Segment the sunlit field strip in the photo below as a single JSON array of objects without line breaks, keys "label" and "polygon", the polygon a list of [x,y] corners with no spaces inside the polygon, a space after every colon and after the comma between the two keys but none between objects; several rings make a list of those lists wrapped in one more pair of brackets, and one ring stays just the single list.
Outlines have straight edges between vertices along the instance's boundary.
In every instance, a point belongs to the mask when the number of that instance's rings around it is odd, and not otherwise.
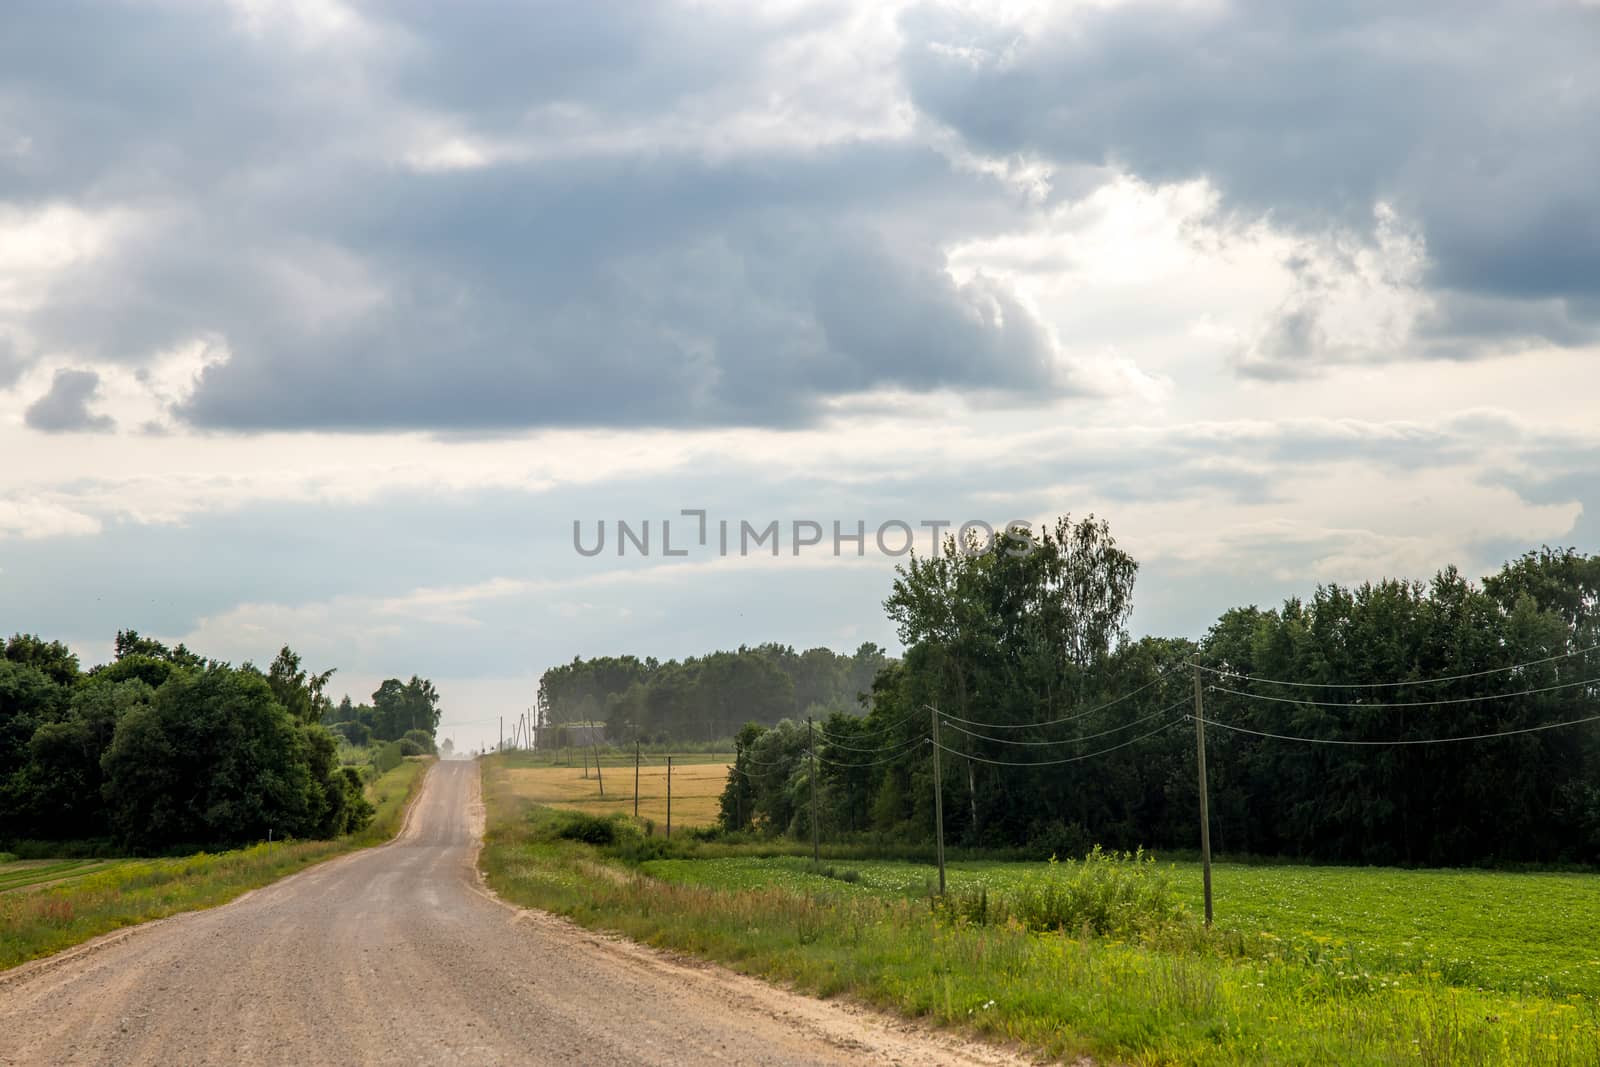
[{"label": "sunlit field strip", "polygon": [[[618,813],[631,816],[634,812],[634,768],[631,762],[615,766],[602,765],[598,779],[592,766],[586,772],[583,767],[544,766],[526,767],[513,766],[505,771],[510,788],[519,796],[539,804],[598,814]],[[719,814],[719,799],[726,782],[729,764],[723,761],[678,765],[675,758],[672,776],[672,821],[675,828],[714,824]],[[667,816],[666,769],[664,761],[639,767],[638,814],[664,828]],[[604,783],[604,797],[600,796],[600,784]]]}]

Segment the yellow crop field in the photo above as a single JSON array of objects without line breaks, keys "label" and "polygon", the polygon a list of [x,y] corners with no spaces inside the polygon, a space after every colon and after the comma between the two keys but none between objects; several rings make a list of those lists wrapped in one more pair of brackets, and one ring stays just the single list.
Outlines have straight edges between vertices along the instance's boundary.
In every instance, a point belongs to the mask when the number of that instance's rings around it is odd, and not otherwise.
[{"label": "yellow crop field", "polygon": [[[634,812],[634,767],[629,764],[603,767],[604,798],[592,767],[586,779],[583,767],[512,767],[503,771],[515,794],[548,806],[569,808],[596,814],[620,813],[631,816]],[[677,827],[699,826],[714,823],[719,815],[718,799],[726,783],[729,766],[725,761],[674,766],[672,772],[672,826]],[[666,766],[656,765],[639,768],[639,817],[655,821],[658,833],[663,832],[667,818],[667,791]]]}]

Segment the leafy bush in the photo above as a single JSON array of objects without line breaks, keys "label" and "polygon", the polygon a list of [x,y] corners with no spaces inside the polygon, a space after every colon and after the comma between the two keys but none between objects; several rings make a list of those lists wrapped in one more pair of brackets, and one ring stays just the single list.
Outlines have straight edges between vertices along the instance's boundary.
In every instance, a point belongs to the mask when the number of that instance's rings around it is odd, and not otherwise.
[{"label": "leafy bush", "polygon": [[434,737],[430,732],[420,729],[410,729],[401,738],[402,743],[409,742],[416,746],[419,751],[414,754],[424,754],[431,755],[436,754],[436,747]]},{"label": "leafy bush", "polygon": [[636,866],[649,861],[677,857],[682,850],[680,843],[658,836],[628,836],[607,850],[610,855],[628,864]]},{"label": "leafy bush", "polygon": [[391,741],[375,751],[373,758],[373,764],[379,775],[386,773],[396,767],[402,762],[404,755],[400,742]]},{"label": "leafy bush", "polygon": [[599,816],[576,812],[568,812],[556,830],[556,836],[564,839],[578,841],[593,845],[608,846],[615,844],[622,833],[619,816]]},{"label": "leafy bush", "polygon": [[852,869],[841,869],[832,865],[813,861],[807,865],[807,873],[830,879],[841,881],[850,884],[858,884],[861,880],[861,875],[859,871]]},{"label": "leafy bush", "polygon": [[366,796],[364,778],[360,771],[352,767],[343,767],[340,773],[340,780],[345,796],[345,823],[344,832],[353,833],[367,828],[371,823],[376,813],[376,809]]},{"label": "leafy bush", "polygon": [[942,917],[978,924],[1001,924],[1014,921],[1030,929],[1045,931],[1087,932],[1101,936],[1134,939],[1149,936],[1186,920],[1189,915],[1178,899],[1167,872],[1158,867],[1153,856],[1141,849],[1133,853],[1105,852],[1098,844],[1082,860],[1060,863],[1052,856],[1046,876],[1002,895],[990,896],[985,888],[935,899],[934,908]]}]

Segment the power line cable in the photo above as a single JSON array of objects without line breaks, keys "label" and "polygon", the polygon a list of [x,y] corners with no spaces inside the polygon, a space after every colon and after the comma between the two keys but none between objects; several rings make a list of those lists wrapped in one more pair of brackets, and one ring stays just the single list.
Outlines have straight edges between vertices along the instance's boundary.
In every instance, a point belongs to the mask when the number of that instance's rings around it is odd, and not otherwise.
[{"label": "power line cable", "polygon": [[1225,730],[1278,740],[1318,744],[1353,746],[1384,746],[1437,744],[1494,739],[1531,733],[1600,721],[1600,714],[1577,719],[1491,733],[1443,738],[1362,740],[1352,739],[1314,738],[1280,734],[1232,725],[1201,717],[1199,721],[1208,726],[1214,726]]},{"label": "power line cable", "polygon": [[500,717],[494,716],[473,720],[464,720],[449,722],[442,722],[437,725],[436,730],[442,730],[448,728],[453,728],[463,726],[497,722]]},{"label": "power line cable", "polygon": [[1147,690],[1165,680],[1179,668],[1173,667],[1159,674],[1155,678],[1141,686],[1110,701],[1057,719],[1022,723],[1003,723],[976,721],[942,713],[947,721],[951,720],[970,726],[988,729],[1022,729],[1055,725],[1078,720],[1118,705]]},{"label": "power line cable", "polygon": [[1600,677],[1528,689],[1507,693],[1406,702],[1368,703],[1357,701],[1328,701],[1250,693],[1214,684],[1209,686],[1209,690],[1233,695],[1252,700],[1291,704],[1341,708],[1398,709],[1480,703],[1535,695],[1567,689],[1600,684]]},{"label": "power line cable", "polygon": [[1545,664],[1586,654],[1600,649],[1600,644],[1517,664],[1474,672],[1406,681],[1351,683],[1326,683],[1267,678],[1234,672],[1196,662],[1192,666],[1219,676],[1266,684],[1305,688],[1389,688],[1436,684],[1479,678]]},{"label": "power line cable", "polygon": [[895,747],[903,747],[921,740],[925,735],[920,733],[916,736],[895,744],[866,747],[851,746],[824,736],[823,740],[827,748],[833,749],[835,748],[853,752],[868,753],[881,753]]},{"label": "power line cable", "polygon": [[1014,767],[1036,767],[1053,766],[1086,760],[1124,748],[1154,736],[1186,721],[1180,717],[1155,729],[1121,743],[1089,753],[1060,759],[1041,761],[1006,761],[977,756],[941,744],[937,746],[944,752],[990,765]]},{"label": "power line cable", "polygon": [[747,762],[756,766],[769,768],[787,766],[789,761],[782,760],[769,762],[758,760],[746,753],[743,753],[737,758],[736,762]]},{"label": "power line cable", "polygon": [[943,724],[969,737],[1006,745],[1038,747],[1059,745],[1076,743],[1110,735],[1137,726],[1173,711],[1190,702],[1185,699],[1135,720],[1095,733],[1078,737],[1044,740],[1018,740],[987,735],[967,730],[948,721]]},{"label": "power line cable", "polygon": [[[879,766],[902,758],[909,753],[915,745],[910,745],[897,752],[880,759],[864,762],[846,762],[827,759],[820,756],[815,757],[819,762],[829,766],[843,768],[865,768]],[[916,740],[921,743],[929,743],[930,739],[924,738]]]},{"label": "power line cable", "polygon": [[[853,740],[865,739],[867,737],[892,732],[899,729],[914,718],[920,718],[920,711],[905,714],[893,723],[867,730],[853,732],[850,736]],[[816,724],[819,730],[826,734],[827,728],[825,722],[819,720]]]}]

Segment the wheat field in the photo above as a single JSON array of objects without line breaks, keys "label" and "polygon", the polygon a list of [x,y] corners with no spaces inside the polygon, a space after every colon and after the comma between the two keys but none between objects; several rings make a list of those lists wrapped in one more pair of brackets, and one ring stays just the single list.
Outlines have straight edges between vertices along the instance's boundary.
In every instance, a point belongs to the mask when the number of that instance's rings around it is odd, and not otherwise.
[{"label": "wheat field", "polygon": [[[554,766],[509,768],[504,772],[514,794],[541,804],[598,814],[634,814],[634,766],[628,764],[602,767],[603,778],[597,780],[594,768],[572,767]],[[719,813],[718,799],[725,785],[730,765],[724,761],[675,765],[672,770],[672,826],[683,827],[707,825],[716,821]],[[667,819],[667,791],[666,766],[659,764],[639,767],[637,815],[656,824],[657,832],[663,832]]]}]

